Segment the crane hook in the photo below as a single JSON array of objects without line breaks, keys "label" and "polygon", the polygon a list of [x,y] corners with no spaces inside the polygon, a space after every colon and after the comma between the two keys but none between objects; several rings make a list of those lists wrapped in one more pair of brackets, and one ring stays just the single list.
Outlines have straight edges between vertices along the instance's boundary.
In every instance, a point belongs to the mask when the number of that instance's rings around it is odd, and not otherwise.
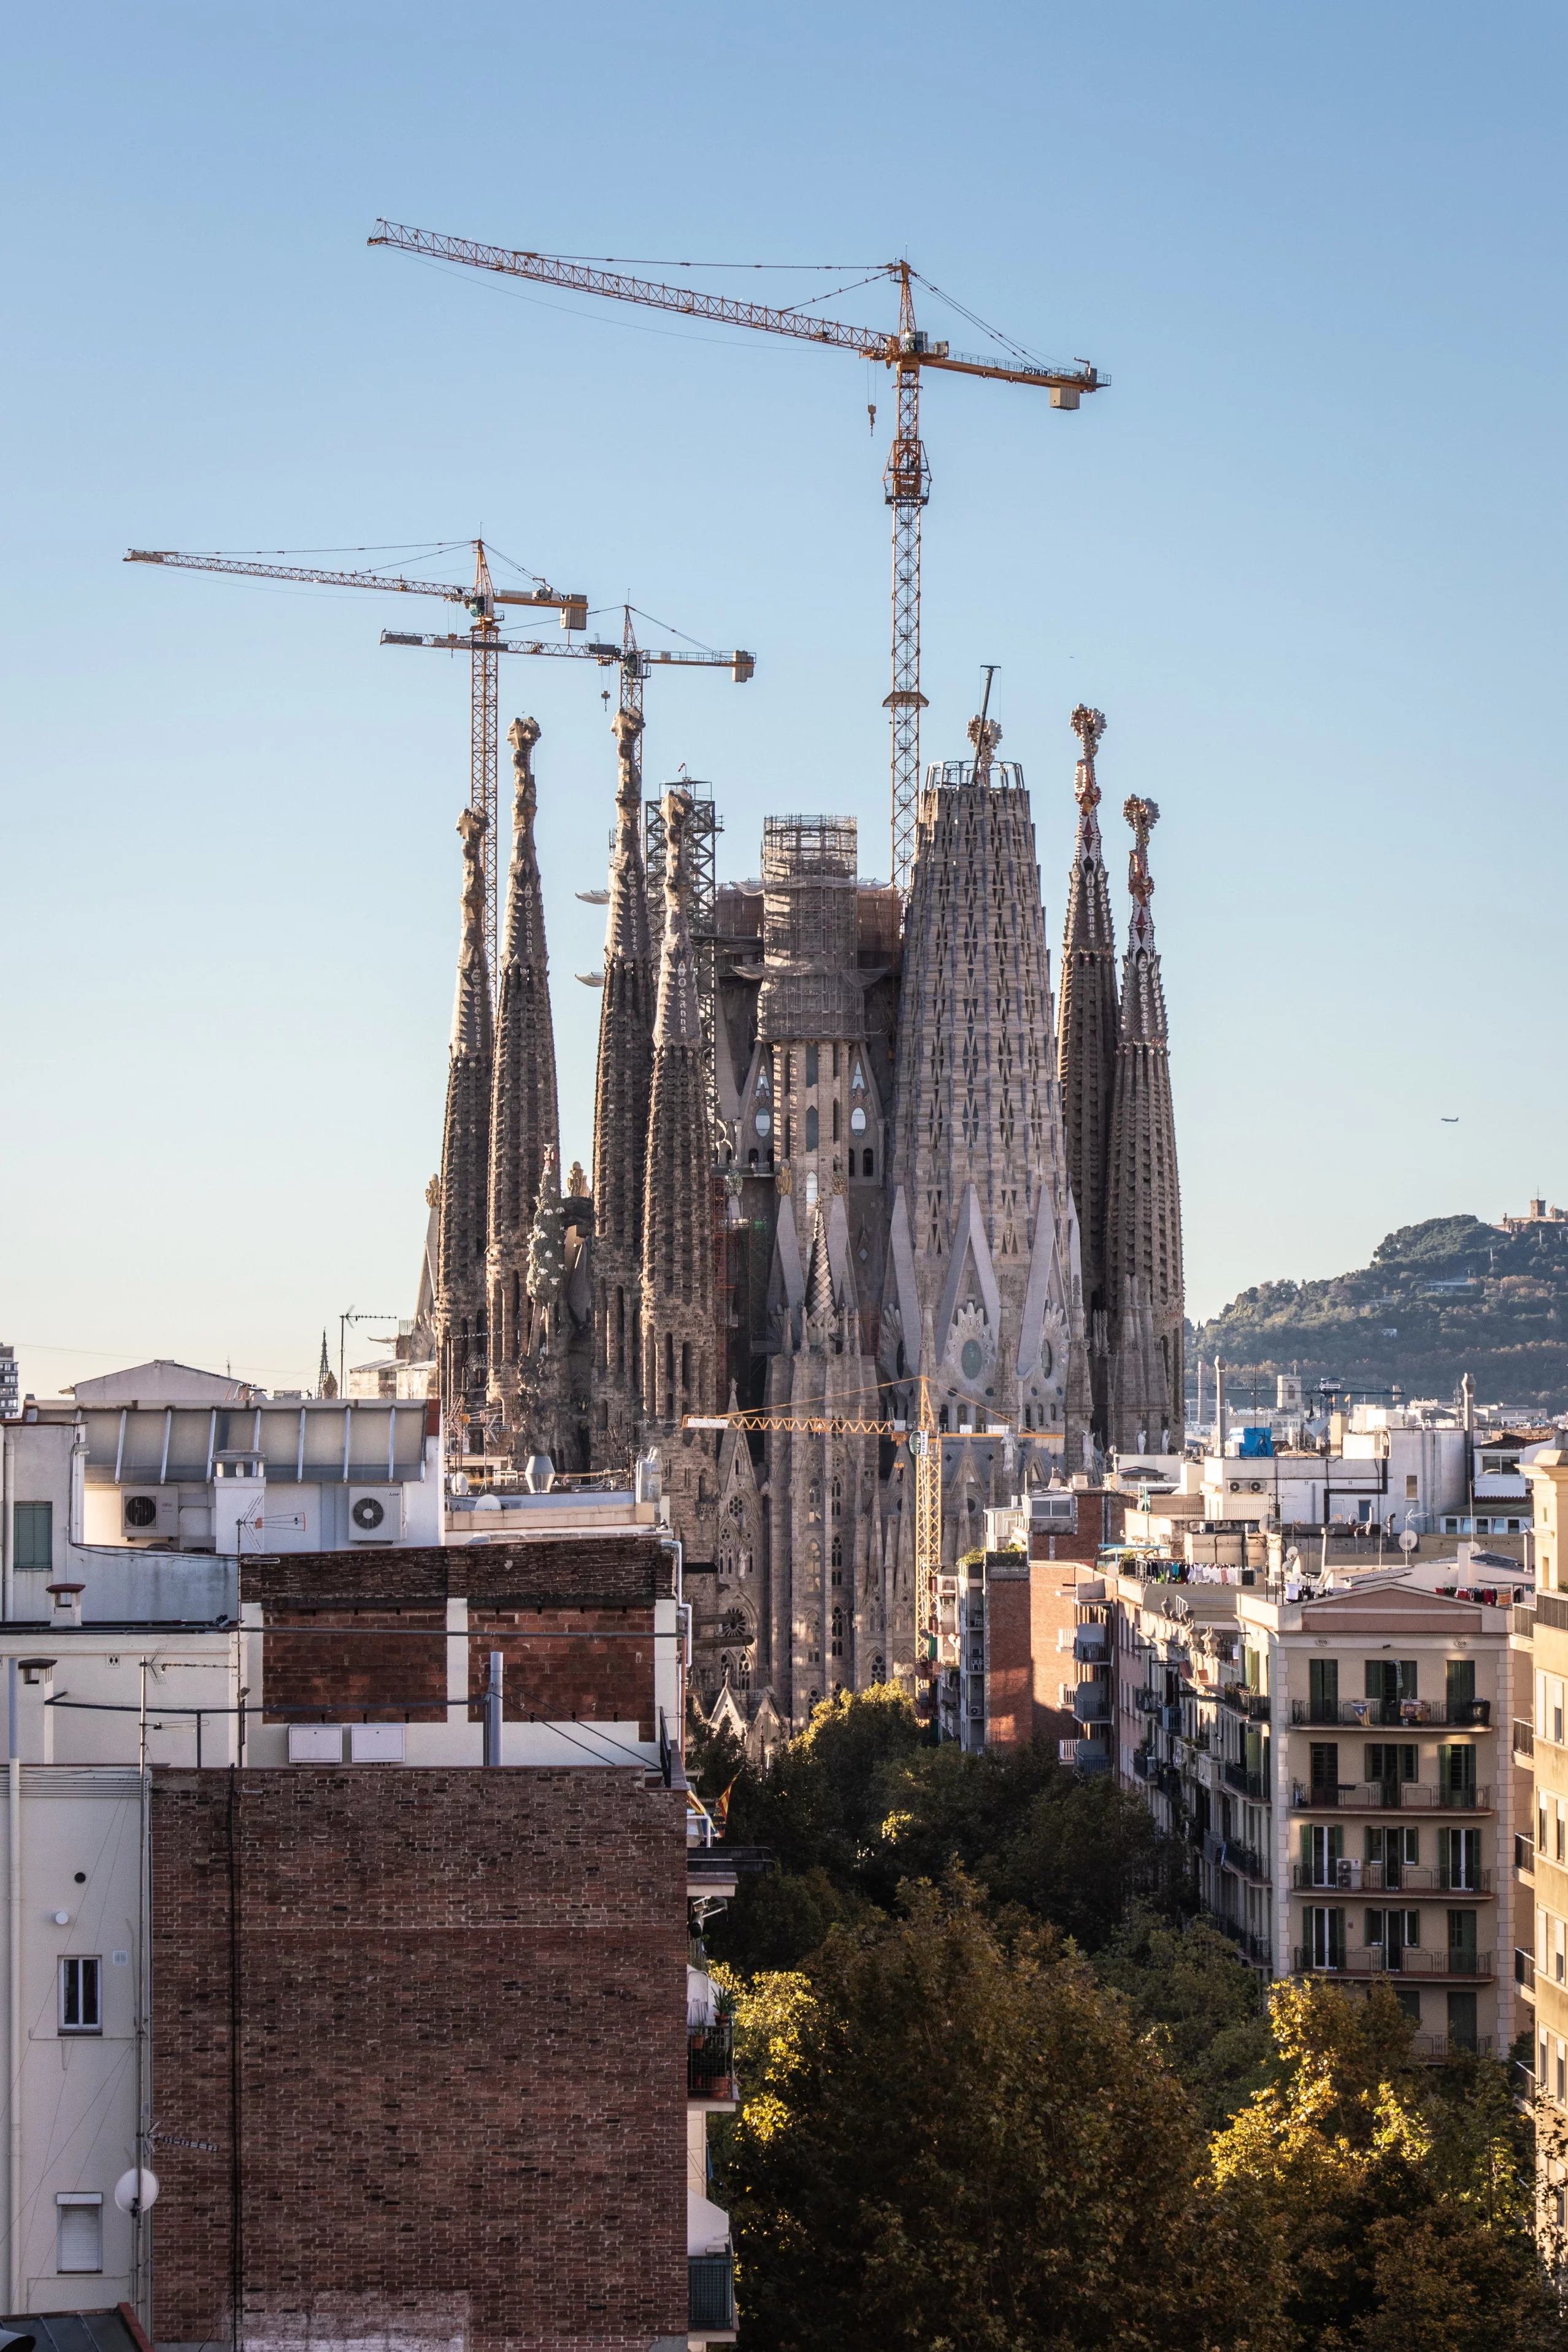
[{"label": "crane hook", "polygon": [[876,406],[874,403],[868,403],[868,412],[869,423],[869,432],[874,437],[876,422]]}]

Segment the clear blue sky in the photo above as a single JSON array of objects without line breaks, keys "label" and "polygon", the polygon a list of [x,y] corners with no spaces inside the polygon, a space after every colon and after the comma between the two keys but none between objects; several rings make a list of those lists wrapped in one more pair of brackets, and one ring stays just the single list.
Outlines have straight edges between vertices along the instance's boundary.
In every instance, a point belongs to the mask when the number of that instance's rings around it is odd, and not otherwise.
[{"label": "clear blue sky", "polygon": [[[410,1312],[426,1181],[438,1159],[467,756],[465,672],[440,656],[379,649],[380,600],[122,568],[127,545],[299,551],[486,535],[528,566],[760,657],[752,686],[703,674],[650,684],[647,774],[711,778],[726,820],[722,870],[752,872],[765,811],[855,812],[867,870],[887,871],[887,386],[857,360],[503,284],[366,247],[375,215],[551,251],[682,261],[868,262],[900,254],[1036,351],[1093,358],[1114,385],[1072,417],[1024,391],[949,378],[927,389],[926,753],[957,754],[984,660],[1000,663],[994,708],[1032,786],[1050,931],[1058,933],[1071,833],[1072,703],[1100,705],[1107,809],[1134,788],[1163,806],[1152,855],[1173,1027],[1191,1308],[1204,1314],[1250,1281],[1352,1265],[1399,1222],[1568,1192],[1563,1087],[1563,13],[1559,6],[1423,5],[666,7],[110,6],[12,11],[5,38],[5,833],[0,1325],[37,1391],[155,1351],[292,1384],[310,1378],[321,1327],[350,1303]],[[602,883],[615,771],[596,671],[513,664],[501,716],[534,712],[566,1156],[589,1157],[597,998],[571,976],[599,962],[602,917],[573,895]],[[875,286],[829,306],[852,320],[889,315]]]}]

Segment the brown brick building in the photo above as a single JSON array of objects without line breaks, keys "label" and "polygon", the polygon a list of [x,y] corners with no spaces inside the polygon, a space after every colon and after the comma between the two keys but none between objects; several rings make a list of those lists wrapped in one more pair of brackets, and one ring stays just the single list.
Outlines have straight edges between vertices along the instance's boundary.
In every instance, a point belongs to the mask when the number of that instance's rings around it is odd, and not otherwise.
[{"label": "brown brick building", "polygon": [[[688,1829],[679,1756],[659,1755],[677,1607],[669,1553],[640,1538],[247,1560],[242,1598],[252,1711],[243,1769],[157,1771],[152,1794],[151,1927],[157,2163],[153,2330],[159,2345],[357,2346],[395,2338],[406,2352],[670,2352],[688,2342]],[[503,1767],[483,1764],[482,1693],[493,1649],[506,1656]],[[348,1763],[324,1727],[396,1723],[388,1762]],[[535,1761],[547,1734],[563,1761]]]}]

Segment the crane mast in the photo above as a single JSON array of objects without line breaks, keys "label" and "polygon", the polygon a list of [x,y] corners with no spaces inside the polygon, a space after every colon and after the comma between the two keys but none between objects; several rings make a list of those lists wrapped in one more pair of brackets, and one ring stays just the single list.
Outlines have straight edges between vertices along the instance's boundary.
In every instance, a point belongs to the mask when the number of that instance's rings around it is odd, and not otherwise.
[{"label": "crane mast", "polygon": [[887,366],[896,373],[897,425],[883,478],[885,499],[892,513],[891,686],[883,706],[890,714],[890,794],[892,881],[906,897],[917,846],[921,764],[921,517],[930,497],[931,473],[920,436],[920,375],[927,368],[1047,389],[1053,409],[1077,410],[1082,394],[1105,387],[1110,380],[1089,362],[1077,362],[1069,368],[954,353],[946,341],[931,341],[916,325],[912,291],[913,271],[906,260],[879,265],[879,273],[899,285],[900,318],[897,331],[863,328],[816,316],[806,309],[763,305],[525,249],[511,249],[380,219],[367,242],[503,275],[841,350]]}]

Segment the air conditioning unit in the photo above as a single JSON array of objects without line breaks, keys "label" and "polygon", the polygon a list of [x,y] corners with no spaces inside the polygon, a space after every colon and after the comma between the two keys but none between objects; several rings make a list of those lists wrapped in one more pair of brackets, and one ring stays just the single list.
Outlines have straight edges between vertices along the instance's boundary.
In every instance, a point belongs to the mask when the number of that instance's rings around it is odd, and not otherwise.
[{"label": "air conditioning unit", "polygon": [[403,1531],[403,1490],[399,1486],[369,1487],[351,1486],[349,1492],[349,1534],[353,1541],[385,1544],[398,1540]]},{"label": "air conditioning unit", "polygon": [[177,1540],[179,1532],[179,1491],[176,1486],[121,1489],[121,1530],[128,1538],[143,1541]]}]

